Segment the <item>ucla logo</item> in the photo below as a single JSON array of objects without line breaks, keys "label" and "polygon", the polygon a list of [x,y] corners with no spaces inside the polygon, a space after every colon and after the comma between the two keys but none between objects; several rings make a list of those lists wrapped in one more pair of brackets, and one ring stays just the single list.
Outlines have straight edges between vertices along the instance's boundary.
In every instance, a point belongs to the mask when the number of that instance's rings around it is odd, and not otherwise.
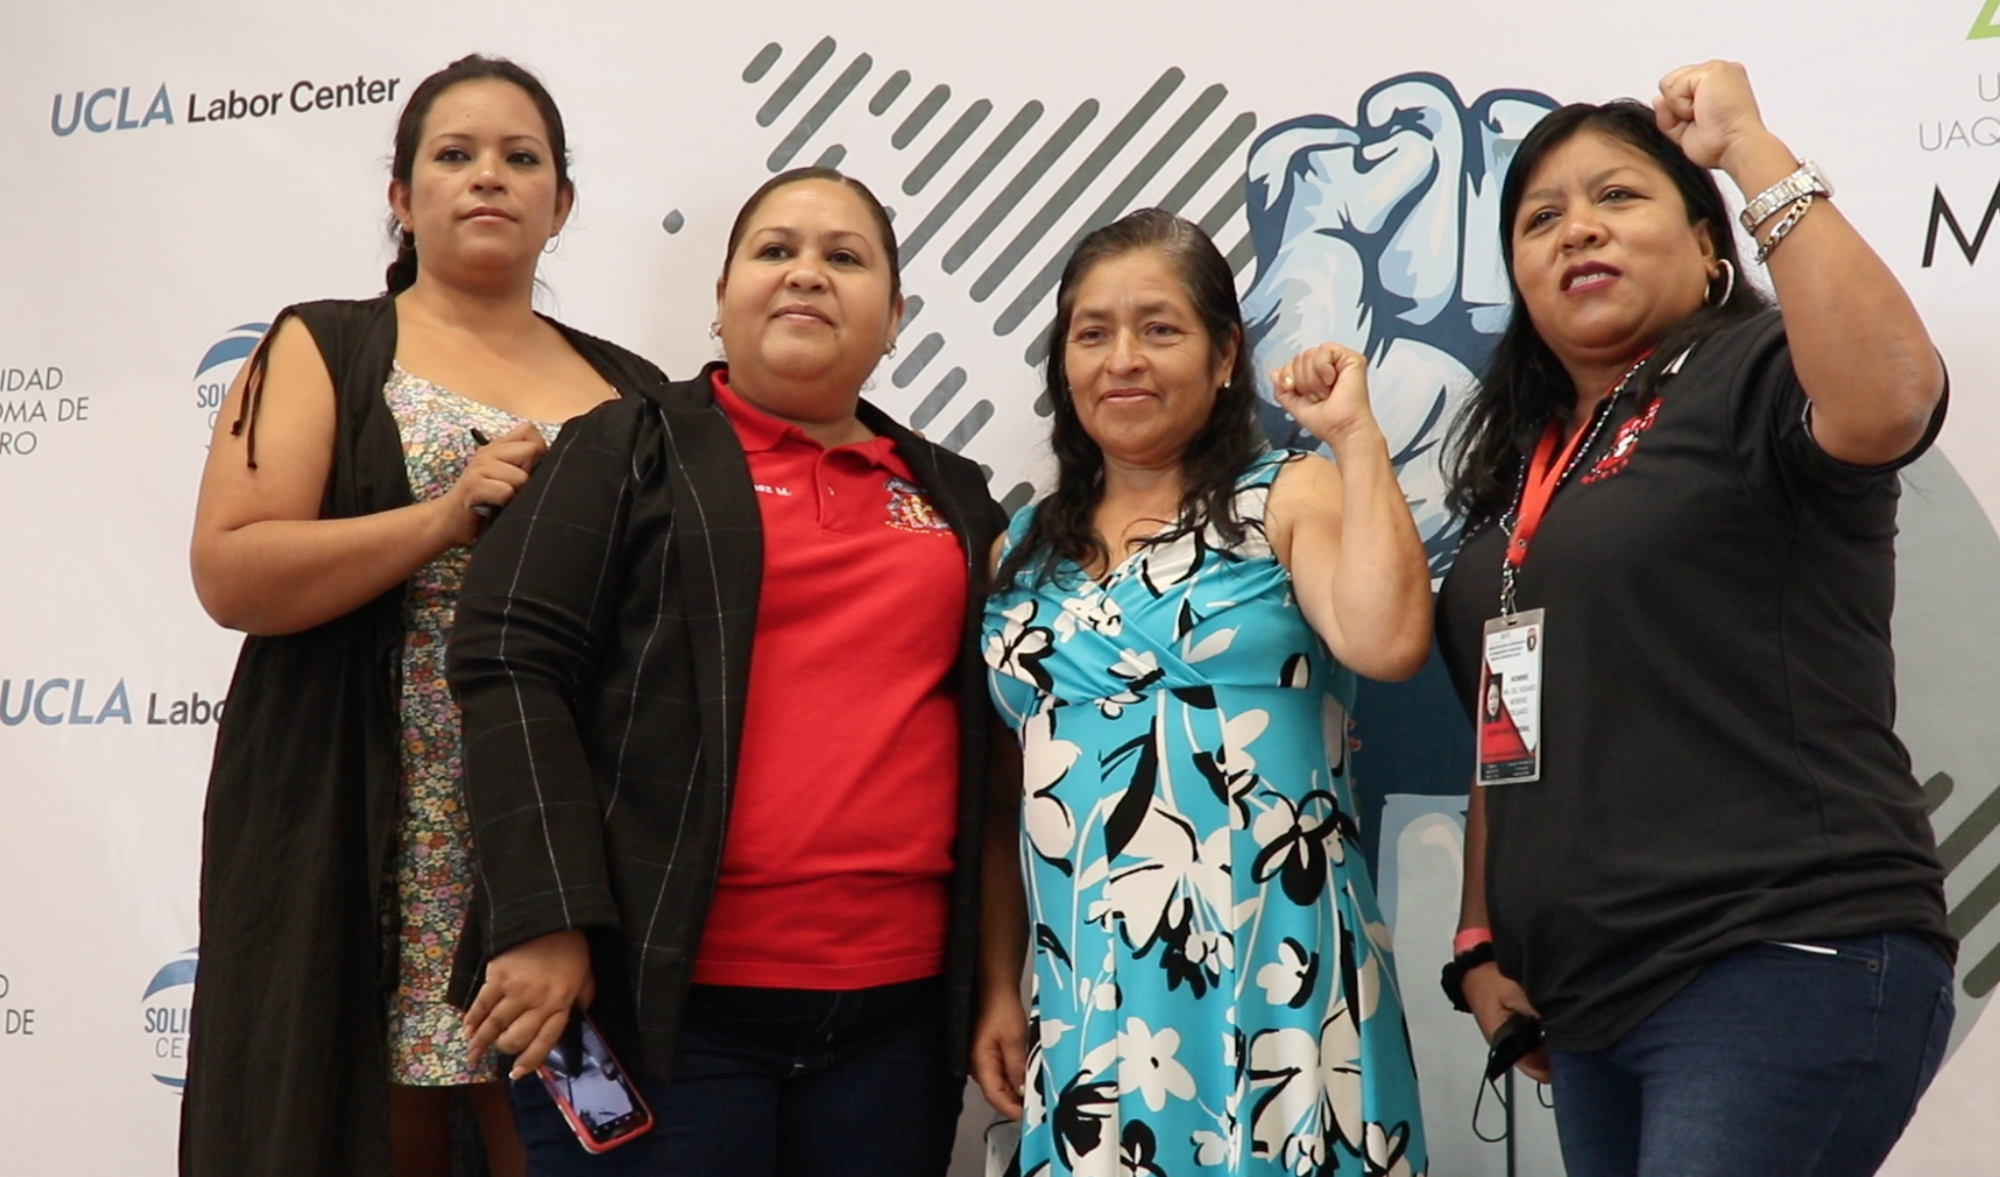
[{"label": "ucla logo", "polygon": [[[189,124],[218,123],[274,117],[287,109],[304,115],[394,102],[400,78],[371,78],[357,74],[353,81],[325,82],[303,78],[286,89],[270,90],[229,87],[223,96],[188,91],[184,120]],[[80,128],[95,133],[148,128],[156,123],[174,126],[173,100],[166,84],[161,83],[148,101],[141,86],[136,98],[132,87],[109,87],[55,94],[52,104],[51,131],[60,138],[72,135]]]},{"label": "ucla logo", "polygon": [[52,107],[51,128],[56,136],[65,137],[74,133],[80,126],[93,133],[146,128],[157,122],[173,125],[172,101],[166,86],[163,82],[142,111],[135,112],[131,87],[103,88],[88,92],[79,89],[67,102],[64,94],[56,93]]},{"label": "ucla logo", "polygon": [[220,406],[243,361],[252,353],[269,326],[263,322],[250,322],[235,326],[206,350],[197,365],[194,375],[194,408],[201,414],[205,430],[212,433]]},{"label": "ucla logo", "polygon": [[185,1088],[187,1047],[190,1033],[191,1008],[197,971],[198,950],[191,947],[160,968],[148,984],[141,999],[141,1024],[153,1076],[159,1083],[178,1092]]},{"label": "ucla logo", "polygon": [[32,719],[39,725],[88,725],[117,722],[129,725],[133,722],[129,694],[122,678],[107,690],[92,691],[87,680],[55,677],[43,679],[0,679],[0,726],[17,727]]},{"label": "ucla logo", "polygon": [[20,727],[30,721],[39,726],[116,724],[181,727],[219,724],[227,702],[223,699],[205,699],[196,690],[187,697],[161,699],[158,692],[146,692],[142,720],[135,720],[131,692],[121,677],[110,688],[92,687],[86,678],[55,677],[40,679],[0,679],[0,728]]}]

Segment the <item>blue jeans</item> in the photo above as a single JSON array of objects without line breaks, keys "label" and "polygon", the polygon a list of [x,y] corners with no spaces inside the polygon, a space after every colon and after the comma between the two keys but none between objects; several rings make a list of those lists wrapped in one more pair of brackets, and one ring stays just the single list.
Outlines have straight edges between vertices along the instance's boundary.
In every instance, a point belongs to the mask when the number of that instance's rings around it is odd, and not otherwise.
[{"label": "blue jeans", "polygon": [[963,1090],[946,1060],[943,982],[935,979],[850,991],[820,991],[694,985],[680,1027],[670,1083],[640,1076],[640,1089],[658,1121],[648,1134],[595,1156],[581,1147],[537,1077],[511,1084],[516,1121],[534,1177],[942,1177],[948,1167]]},{"label": "blue jeans", "polygon": [[1749,946],[1711,962],[1688,986],[1610,1048],[1590,1053],[1551,1052],[1557,1132],[1568,1177],[1862,1177],[1875,1172],[1899,1136],[1940,1064],[1954,1014],[1951,968],[1935,945],[1911,933],[1891,932],[1809,942],[1822,953],[1768,942]]}]

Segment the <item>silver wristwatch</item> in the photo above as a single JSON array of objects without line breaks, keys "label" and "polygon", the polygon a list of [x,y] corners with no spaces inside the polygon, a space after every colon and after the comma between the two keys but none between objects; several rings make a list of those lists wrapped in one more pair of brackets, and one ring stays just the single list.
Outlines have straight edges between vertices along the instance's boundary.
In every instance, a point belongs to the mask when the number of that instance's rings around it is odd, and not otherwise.
[{"label": "silver wristwatch", "polygon": [[1746,232],[1754,234],[1757,227],[1779,210],[1808,194],[1830,197],[1833,193],[1832,185],[1823,172],[1811,160],[1802,160],[1796,170],[1749,201],[1738,217]]}]

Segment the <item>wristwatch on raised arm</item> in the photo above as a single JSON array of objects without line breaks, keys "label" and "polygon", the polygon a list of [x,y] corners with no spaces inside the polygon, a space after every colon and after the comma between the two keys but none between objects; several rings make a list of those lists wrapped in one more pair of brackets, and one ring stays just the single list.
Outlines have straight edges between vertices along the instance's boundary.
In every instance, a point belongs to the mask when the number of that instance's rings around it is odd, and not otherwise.
[{"label": "wristwatch on raised arm", "polygon": [[1816,164],[1809,160],[1801,160],[1797,169],[1749,201],[1738,216],[1745,231],[1754,235],[1756,228],[1781,209],[1809,194],[1826,197],[1834,195],[1831,182]]}]

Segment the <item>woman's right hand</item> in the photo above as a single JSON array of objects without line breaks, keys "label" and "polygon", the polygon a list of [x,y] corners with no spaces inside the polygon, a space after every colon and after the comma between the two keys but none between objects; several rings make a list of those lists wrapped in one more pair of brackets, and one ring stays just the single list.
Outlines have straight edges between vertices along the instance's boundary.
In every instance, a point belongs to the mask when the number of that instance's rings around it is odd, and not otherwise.
[{"label": "woman's right hand", "polygon": [[[1462,991],[1483,1036],[1490,1044],[1502,1025],[1515,1013],[1540,1018],[1522,987],[1502,973],[1496,964],[1488,962],[1466,972],[1462,982]],[[1516,1064],[1522,1072],[1539,1083],[1549,1083],[1550,1075],[1546,1047],[1539,1045]]]},{"label": "woman's right hand", "polygon": [[[219,624],[256,635],[297,633],[342,617],[394,589],[441,553],[476,539],[481,519],[470,507],[510,502],[546,449],[534,427],[525,423],[477,451],[454,486],[439,498],[357,516],[320,518],[334,464],[338,421],[336,392],[326,363],[302,319],[284,321],[269,339],[261,407],[241,434],[235,432],[253,365],[245,363],[220,408],[197,502],[189,559],[199,602]],[[253,433],[257,462],[250,462]]]},{"label": "woman's right hand", "polygon": [[538,428],[525,420],[500,437],[478,447],[452,488],[436,501],[446,514],[454,545],[470,544],[476,539],[485,520],[474,508],[483,506],[495,511],[506,506],[525,483],[548,448]]},{"label": "woman's right hand", "polygon": [[1018,1120],[1022,1118],[1026,1071],[1026,1050],[1027,1020],[1018,992],[1003,992],[984,1000],[973,1032],[970,1062],[973,1077],[991,1106],[1009,1119]]},{"label": "woman's right hand", "polygon": [[582,930],[568,930],[531,939],[504,951],[487,963],[486,980],[464,1018],[472,1055],[477,1059],[489,1045],[516,1057],[509,1078],[518,1079],[533,1072],[562,1035],[571,1009],[579,1004],[587,1008],[594,997],[594,984],[587,941]]},{"label": "woman's right hand", "polygon": [[1326,444],[1338,454],[1343,441],[1354,432],[1371,433],[1364,444],[1385,446],[1372,412],[1368,386],[1368,359],[1362,354],[1335,342],[1327,342],[1300,352],[1286,364],[1270,373],[1275,401],[1317,440]]}]

